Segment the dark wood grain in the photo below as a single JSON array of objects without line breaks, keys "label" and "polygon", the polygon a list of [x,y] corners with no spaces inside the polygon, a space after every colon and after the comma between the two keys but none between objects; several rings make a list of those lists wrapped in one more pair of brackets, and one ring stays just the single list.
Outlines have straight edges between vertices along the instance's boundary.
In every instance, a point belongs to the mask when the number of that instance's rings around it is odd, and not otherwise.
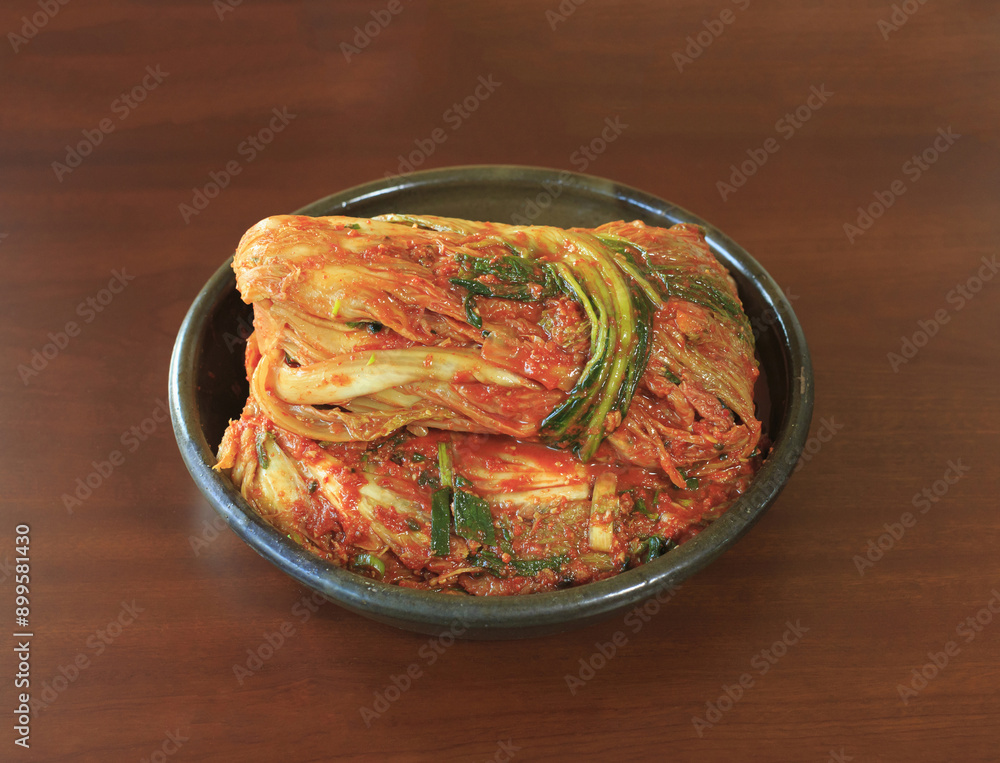
[{"label": "dark wood grain", "polygon": [[[506,760],[517,760],[996,761],[1000,730],[1000,624],[967,631],[963,622],[1000,598],[997,441],[1000,433],[1000,277],[961,303],[951,291],[999,253],[1000,14],[992,1],[905,3],[917,9],[897,30],[879,31],[891,2],[585,2],[552,29],[546,3],[403,2],[389,24],[348,62],[340,46],[388,3],[245,0],[220,18],[211,0],[155,3],[70,0],[27,43],[0,42],[0,168],[1,346],[0,563],[14,562],[14,526],[31,526],[32,695],[63,687],[32,719],[30,751],[14,746],[15,661],[8,645],[0,662],[3,760]],[[223,530],[185,472],[168,423],[130,439],[165,398],[168,360],[177,328],[194,295],[254,221],[391,172],[437,127],[448,136],[420,167],[511,162],[578,170],[619,180],[680,204],[716,224],[755,255],[791,296],[813,351],[817,394],[813,432],[835,427],[753,531],[646,621],[620,617],[564,636],[510,643],[457,643],[436,653],[432,640],[376,624],[327,604],[308,610],[309,593]],[[779,147],[741,188],[724,195],[717,184],[769,138]],[[853,243],[844,228],[895,181],[906,191]],[[63,499],[115,450],[125,459],[70,514]],[[951,640],[957,650],[937,676],[904,702],[898,689]],[[625,645],[573,693],[565,680],[619,631]],[[71,173],[52,167],[105,118],[113,129]],[[912,359],[894,369],[890,356],[941,309],[947,319]],[[908,511],[916,520],[878,561],[858,571],[857,559]],[[289,123],[250,161],[240,144],[269,123],[273,109],[287,109]],[[674,58],[725,9],[734,20],[689,64]],[[240,171],[197,215],[180,210],[231,161]],[[250,676],[233,674],[284,623],[295,632]],[[474,92],[480,75],[500,84],[456,129],[449,108]],[[21,371],[71,320],[80,330],[35,376]],[[18,34],[40,4],[14,0],[0,10],[0,32]],[[922,514],[918,496],[958,461],[969,470]],[[375,720],[362,714],[412,665],[419,676]],[[918,178],[905,164],[933,144],[941,129],[959,135]],[[123,119],[120,95],[143,82],[148,67],[166,74]],[[591,161],[576,153],[602,131],[606,119],[619,120],[622,133]],[[749,687],[710,727],[697,723],[744,674]],[[831,93],[790,135],[784,116],[807,103],[813,88]],[[0,587],[5,632],[13,633],[14,576],[5,575]],[[803,634],[772,665],[764,654],[789,626]],[[99,311],[90,306],[118,271],[131,281]],[[87,663],[71,683],[59,679],[79,656]],[[127,604],[131,624],[106,632]]]}]

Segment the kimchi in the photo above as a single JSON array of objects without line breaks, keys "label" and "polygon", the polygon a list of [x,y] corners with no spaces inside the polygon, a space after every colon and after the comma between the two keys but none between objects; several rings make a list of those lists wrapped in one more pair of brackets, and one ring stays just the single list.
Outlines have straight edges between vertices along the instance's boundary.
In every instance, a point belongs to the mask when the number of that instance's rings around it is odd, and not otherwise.
[{"label": "kimchi", "polygon": [[760,460],[761,423],[756,419],[752,392],[758,373],[752,333],[732,279],[708,248],[702,228],[682,223],[666,229],[619,221],[588,229],[523,226],[395,214],[373,218],[278,216],[262,220],[243,236],[233,261],[238,289],[255,314],[245,356],[250,393],[242,416],[228,425],[217,461],[258,515],[291,539],[336,565],[398,586],[477,595],[523,594],[588,583],[651,561],[699,532],[746,491]]}]

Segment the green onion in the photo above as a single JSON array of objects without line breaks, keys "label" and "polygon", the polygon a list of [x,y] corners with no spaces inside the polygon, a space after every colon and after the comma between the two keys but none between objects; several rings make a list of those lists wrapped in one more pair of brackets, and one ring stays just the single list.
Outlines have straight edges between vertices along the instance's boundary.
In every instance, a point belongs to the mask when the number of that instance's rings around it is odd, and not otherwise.
[{"label": "green onion", "polygon": [[436,556],[448,556],[450,548],[450,518],[451,488],[443,487],[434,491],[431,498],[431,528],[430,532],[431,546],[431,553]]},{"label": "green onion", "polygon": [[381,558],[368,552],[363,552],[355,556],[351,566],[355,569],[368,570],[377,573],[379,579],[383,578],[386,572],[384,563]]},{"label": "green onion", "polygon": [[637,313],[637,319],[635,325],[635,344],[629,356],[625,381],[619,389],[615,402],[615,409],[621,412],[622,418],[626,416],[629,404],[645,371],[652,347],[650,341],[651,332],[655,310],[654,303],[648,299],[646,295],[632,287],[631,291],[633,306]]},{"label": "green onion", "polygon": [[350,321],[344,324],[353,329],[365,328],[370,334],[377,334],[383,330],[384,326],[383,324],[377,321]]},{"label": "green onion", "polygon": [[643,498],[637,495],[634,499],[634,508],[647,517],[651,519],[655,519],[657,515],[652,511],[649,510]]},{"label": "green onion", "polygon": [[395,448],[397,447],[412,437],[405,430],[401,430],[387,439],[384,443],[391,448]]},{"label": "green onion", "polygon": [[464,302],[464,306],[466,314],[467,322],[474,327],[481,329],[482,327],[482,317],[476,312],[475,297],[471,292],[466,295]]},{"label": "green onion", "polygon": [[617,494],[617,478],[614,472],[605,472],[596,477],[591,498],[589,533],[589,542],[591,550],[603,553],[610,553],[613,549],[615,533],[615,523],[620,507],[620,500]]},{"label": "green onion", "polygon": [[[476,257],[461,253],[456,256],[455,261],[460,267],[460,277],[449,280],[454,285],[461,286],[472,294],[485,297],[509,299],[519,301],[538,301],[559,294],[560,288],[551,265],[532,261],[523,257],[520,252],[507,242],[491,237],[482,242],[487,245],[501,243],[515,254],[498,257]],[[475,279],[486,274],[501,283],[485,284]],[[542,287],[532,290],[531,285]]]},{"label": "green onion", "polygon": [[426,459],[425,458],[422,454],[418,453],[413,453],[411,458],[413,462],[422,462]]},{"label": "green onion", "polygon": [[434,489],[441,487],[440,479],[427,470],[423,470],[418,477],[417,484],[421,487],[430,487]]},{"label": "green onion", "polygon": [[448,450],[447,443],[443,442],[438,442],[438,460],[441,484],[448,487],[452,487],[454,483],[451,459]]},{"label": "green onion", "polygon": [[543,420],[539,433],[551,444],[569,444],[584,462],[593,456],[605,436],[604,422],[611,411],[616,410],[625,418],[633,394],[645,370],[651,348],[650,333],[653,310],[660,301],[655,291],[634,265],[621,256],[616,259],[611,248],[599,238],[565,231],[561,236],[560,244],[575,255],[572,272],[564,262],[554,266],[566,289],[582,306],[590,321],[591,331],[590,357],[577,383],[565,402]]},{"label": "green onion", "polygon": [[319,488],[319,484],[317,480],[313,480],[309,482],[308,488],[308,492],[311,494],[315,493],[318,488]]},{"label": "green onion", "polygon": [[682,383],[682,379],[676,375],[668,368],[667,368],[663,374],[666,379],[671,382],[678,385]]},{"label": "green onion", "polygon": [[698,304],[726,317],[740,322],[741,318],[745,320],[739,305],[733,298],[724,291],[725,287],[722,277],[714,273],[707,275],[693,271],[688,265],[650,265],[649,269],[656,278],[665,297],[676,297]]},{"label": "green onion", "polygon": [[492,516],[488,505],[485,500],[465,490],[456,490],[452,506],[454,516],[456,533],[461,537],[490,545],[496,542]]},{"label": "green onion", "polygon": [[677,544],[671,539],[666,539],[661,536],[655,535],[648,538],[643,545],[645,550],[640,552],[643,563],[648,563],[654,559],[665,554],[675,548]]},{"label": "green onion", "polygon": [[509,527],[509,520],[506,518],[502,518],[499,525],[500,537],[497,544],[501,551],[513,556],[514,552],[512,543],[513,537]]},{"label": "green onion", "polygon": [[696,490],[699,486],[699,480],[695,477],[688,477],[685,470],[678,469],[678,472],[685,482],[686,488],[689,490]]},{"label": "green onion", "polygon": [[531,265],[519,256],[507,255],[498,258],[482,257],[476,257],[459,252],[454,259],[464,272],[470,272],[476,275],[491,275],[507,283],[544,283],[544,278],[540,282]]},{"label": "green onion", "polygon": [[657,308],[661,303],[661,295],[653,283],[649,281],[643,268],[636,262],[635,254],[646,254],[638,245],[612,235],[596,235],[597,239],[611,251],[611,257],[620,270],[627,274],[642,290]]},{"label": "green onion", "polygon": [[599,444],[601,437],[588,437],[584,429],[587,415],[592,408],[594,399],[601,390],[607,377],[609,345],[609,322],[607,313],[601,304],[593,301],[568,267],[560,263],[556,266],[557,272],[571,297],[581,304],[588,319],[591,331],[590,346],[590,355],[577,382],[563,403],[555,408],[541,423],[540,434],[549,444],[571,444],[583,460],[588,460]]},{"label": "green onion", "polygon": [[351,223],[353,224],[347,224],[343,227],[350,229],[358,230],[362,227],[360,225],[356,223]]},{"label": "green onion", "polygon": [[512,557],[509,562],[505,562],[494,552],[485,549],[470,557],[467,561],[483,568],[498,577],[506,577],[508,570],[512,569],[515,575],[522,576],[535,576],[544,569],[550,569],[558,572],[562,566],[568,564],[571,559],[566,555],[558,555],[546,558],[536,559],[520,559]]},{"label": "green onion", "polygon": [[454,285],[459,286],[467,290],[469,294],[487,297],[494,296],[490,287],[477,281],[466,279],[453,278],[448,281]]},{"label": "green onion", "polygon": [[258,431],[256,439],[256,450],[258,462],[262,469],[268,469],[270,465],[270,460],[266,451],[266,438],[271,435],[267,430],[262,429]]}]

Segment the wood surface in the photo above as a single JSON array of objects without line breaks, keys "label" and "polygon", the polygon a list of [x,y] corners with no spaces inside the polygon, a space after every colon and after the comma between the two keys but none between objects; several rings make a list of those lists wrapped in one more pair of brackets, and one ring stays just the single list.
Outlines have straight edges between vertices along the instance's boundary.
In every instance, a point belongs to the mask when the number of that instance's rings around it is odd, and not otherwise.
[{"label": "wood surface", "polygon": [[[34,761],[190,760],[194,761],[385,760],[996,761],[1000,756],[1000,617],[998,482],[1000,330],[998,125],[1000,121],[1000,10],[995,2],[649,2],[298,2],[11,0],[0,9],[0,259],[0,348],[0,566],[4,643],[0,665],[0,759]],[[308,610],[309,592],[254,553],[229,530],[213,531],[214,513],[190,480],[162,411],[171,346],[190,301],[252,223],[392,171],[437,128],[445,135],[420,168],[483,163],[535,164],[609,177],[673,201],[714,223],[750,251],[788,292],[811,346],[817,394],[810,456],[756,528],[646,620],[620,617],[555,638],[448,646],[324,605]],[[16,746],[15,543],[20,524],[30,525],[30,692],[50,700],[31,717],[29,750]],[[181,208],[233,161],[228,186],[195,215]],[[253,153],[239,146],[271,122],[275,109],[288,115],[272,142]],[[770,139],[766,161],[735,191],[720,187]],[[474,94],[481,76],[494,88],[464,119],[448,109]],[[578,152],[600,135],[610,119],[619,131],[591,161]],[[861,231],[858,212],[879,199],[893,203]],[[70,510],[66,499],[88,475],[99,486]],[[67,147],[95,139],[102,136],[73,169]],[[91,476],[116,450],[121,457],[106,476]],[[247,676],[248,650],[269,655]],[[912,158],[924,152],[935,161],[918,172]],[[359,47],[366,22],[378,34]]]}]

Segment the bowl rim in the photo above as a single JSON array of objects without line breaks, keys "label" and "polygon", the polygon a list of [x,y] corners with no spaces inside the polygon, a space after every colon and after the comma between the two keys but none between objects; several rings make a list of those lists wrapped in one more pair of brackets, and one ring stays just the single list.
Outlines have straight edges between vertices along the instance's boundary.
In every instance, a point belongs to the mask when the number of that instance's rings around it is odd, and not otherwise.
[{"label": "bowl rim", "polygon": [[782,427],[772,437],[771,452],[746,493],[700,534],[655,561],[603,580],[557,591],[505,597],[455,596],[394,586],[353,573],[312,555],[258,517],[225,476],[212,469],[216,456],[203,435],[195,399],[198,359],[205,340],[202,331],[217,305],[236,288],[231,257],[218,268],[198,294],[180,326],[170,361],[168,392],[173,429],[185,465],[210,504],[248,545],[291,577],[346,608],[376,620],[427,633],[459,629],[463,635],[509,637],[537,635],[539,627],[564,629],[596,620],[674,588],[720,556],[751,528],[775,500],[799,461],[811,424],[814,393],[811,359],[803,331],[786,296],[774,280],[752,256],[719,229],[681,207],[634,188],[606,179],[563,170],[515,165],[463,165],[393,176],[352,187],[310,203],[291,214],[337,214],[353,205],[418,189],[516,180],[539,186],[543,182],[563,184],[594,196],[610,197],[674,221],[701,224],[714,255],[732,272],[739,272],[755,286],[775,317],[772,326],[779,338],[789,399]]}]

